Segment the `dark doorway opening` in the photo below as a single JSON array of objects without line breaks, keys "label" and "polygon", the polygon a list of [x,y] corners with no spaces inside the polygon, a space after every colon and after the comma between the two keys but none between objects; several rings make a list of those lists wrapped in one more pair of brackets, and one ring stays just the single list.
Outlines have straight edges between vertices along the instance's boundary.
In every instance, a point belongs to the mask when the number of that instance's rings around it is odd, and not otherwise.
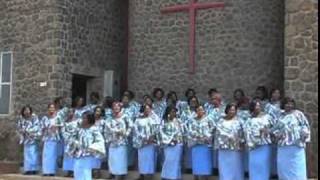
[{"label": "dark doorway opening", "polygon": [[[78,96],[83,98],[84,100],[84,104],[86,104],[87,94],[87,82],[90,78],[91,77],[81,75],[73,74],[72,81],[72,101]],[[74,106],[74,104],[71,105]]]}]

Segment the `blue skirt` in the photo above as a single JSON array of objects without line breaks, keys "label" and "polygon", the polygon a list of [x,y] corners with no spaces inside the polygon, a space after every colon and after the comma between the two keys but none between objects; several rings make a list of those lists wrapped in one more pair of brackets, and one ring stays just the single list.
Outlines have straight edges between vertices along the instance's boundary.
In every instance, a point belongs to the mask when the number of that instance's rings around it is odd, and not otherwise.
[{"label": "blue skirt", "polygon": [[58,156],[62,157],[64,154],[64,146],[65,146],[63,142],[64,141],[58,141],[58,149],[57,147],[58,151]]},{"label": "blue skirt", "polygon": [[279,179],[284,180],[307,180],[306,162],[306,158],[305,149],[301,147],[295,146],[280,146],[282,147],[278,147],[277,163],[278,173]]},{"label": "blue skirt", "polygon": [[165,158],[164,163],[162,169],[161,177],[165,179],[175,179],[173,180],[181,179],[181,162],[183,147],[182,145],[177,145],[175,146],[168,146],[164,148],[164,154]]},{"label": "blue skirt", "polygon": [[142,174],[154,174],[156,170],[156,149],[155,145],[147,145],[139,149],[138,150],[138,161],[139,173]]},{"label": "blue skirt", "polygon": [[254,149],[249,152],[249,174],[250,180],[268,180],[270,179],[271,169],[271,162],[272,150],[272,146],[270,145],[263,145]]},{"label": "blue skirt", "polygon": [[44,142],[43,152],[42,157],[42,173],[45,174],[56,174],[57,166],[58,151],[59,145],[58,141],[49,140]]},{"label": "blue skirt", "polygon": [[63,170],[66,171],[73,171],[74,169],[74,158],[69,156],[65,154],[63,160]]},{"label": "blue skirt", "polygon": [[92,162],[92,168],[95,169],[100,169],[101,168],[102,160],[102,159],[96,157],[92,157],[91,164]]},{"label": "blue skirt", "polygon": [[218,150],[213,149],[212,152],[212,165],[214,169],[218,169]]},{"label": "blue skirt", "polygon": [[109,157],[108,161],[109,167],[110,172],[114,175],[126,175],[128,172],[128,157],[127,152],[128,154],[127,146],[118,146],[116,147],[109,147]]},{"label": "blue skirt", "polygon": [[277,171],[277,145],[273,144],[272,146],[272,150],[271,165],[271,173],[272,175],[276,175],[278,174]]},{"label": "blue skirt", "polygon": [[192,148],[187,146],[186,144],[184,147],[183,145],[183,156],[184,168],[191,169],[192,167]]},{"label": "blue skirt", "polygon": [[92,162],[91,164],[92,157],[88,156],[90,157],[85,157],[75,158],[74,163],[74,179],[77,180],[92,180]]},{"label": "blue skirt", "polygon": [[192,147],[192,167],[193,175],[211,175],[212,173],[212,151],[211,147],[208,147],[208,145],[197,145]]},{"label": "blue skirt", "polygon": [[128,153],[127,151],[128,159],[127,157],[128,162],[128,166],[133,166],[135,161],[136,153],[136,149],[134,148],[133,147],[132,137],[129,137],[128,140],[129,142],[127,146],[127,149]]},{"label": "blue skirt", "polygon": [[40,162],[39,145],[36,143],[32,143],[34,144],[24,144],[24,170],[25,172],[30,171],[39,171],[40,167]]},{"label": "blue skirt", "polygon": [[223,150],[219,150],[218,152],[219,172],[220,179],[218,180],[244,180],[244,173],[243,162],[242,151]]},{"label": "blue skirt", "polygon": [[243,155],[243,163],[244,171],[248,173],[249,171],[249,153],[247,149],[242,151]]}]

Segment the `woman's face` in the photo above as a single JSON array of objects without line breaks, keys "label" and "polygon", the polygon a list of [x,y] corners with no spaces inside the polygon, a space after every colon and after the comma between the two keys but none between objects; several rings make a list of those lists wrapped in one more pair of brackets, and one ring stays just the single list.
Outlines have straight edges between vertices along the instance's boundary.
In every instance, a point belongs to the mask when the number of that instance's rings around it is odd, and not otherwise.
[{"label": "woman's face", "polygon": [[284,105],[284,110],[287,112],[292,112],[290,111],[294,110],[294,103],[293,102],[289,102]]},{"label": "woman's face", "polygon": [[169,114],[169,119],[173,119],[176,118],[176,110],[174,109],[172,109]]},{"label": "woman's face", "polygon": [[254,112],[255,114],[259,114],[261,111],[261,103],[259,102],[257,102],[255,107]]},{"label": "woman's face", "polygon": [[235,117],[235,116],[237,112],[237,110],[235,106],[232,106],[229,110],[227,115],[230,117],[233,117],[231,118]]},{"label": "woman's face", "polygon": [[218,94],[215,94],[213,95],[211,101],[212,99],[212,104],[215,106],[219,106],[221,101],[221,100]]},{"label": "woman's face", "polygon": [[152,100],[150,98],[146,98],[145,100],[145,104],[152,105]]},{"label": "woman's face", "polygon": [[52,115],[56,112],[55,105],[51,104],[48,109],[48,113],[51,115]]},{"label": "woman's face", "polygon": [[264,99],[264,95],[263,91],[260,90],[256,90],[255,94],[256,96],[257,97],[262,100]]},{"label": "woman's face", "polygon": [[195,92],[193,91],[188,91],[187,96],[187,98],[191,98],[191,97],[195,96]]},{"label": "woman's face", "polygon": [[204,116],[205,115],[205,111],[203,107],[201,106],[199,106],[196,111],[197,112],[197,116],[200,117]]},{"label": "woman's face", "polygon": [[161,91],[157,91],[156,94],[156,98],[158,99],[162,99],[163,97],[163,95]]},{"label": "woman's face", "polygon": [[31,112],[30,108],[27,107],[27,109],[26,107],[23,113],[23,115],[27,118],[31,117]]},{"label": "woman's face", "polygon": [[148,105],[146,105],[144,110],[144,114],[145,116],[149,116],[151,114],[152,110],[150,106]]},{"label": "woman's face", "polygon": [[272,94],[272,100],[276,101],[280,100],[281,95],[280,90],[275,90]]},{"label": "woman's face", "polygon": [[234,95],[234,99],[237,101],[240,101],[242,97],[242,93],[240,91],[236,91]]},{"label": "woman's face", "polygon": [[89,121],[86,115],[85,114],[82,118],[82,126],[85,126],[89,124]]},{"label": "woman's face", "polygon": [[102,114],[102,112],[101,108],[97,108],[95,113],[95,117],[100,118]]},{"label": "woman's face", "polygon": [[121,106],[118,104],[114,104],[116,105],[113,105],[112,109],[114,113],[120,113],[121,111]]},{"label": "woman's face", "polygon": [[129,100],[128,96],[124,96],[122,99],[122,102],[124,106],[130,105],[129,104]]},{"label": "woman's face", "polygon": [[79,100],[77,102],[76,106],[79,107],[83,106],[84,100],[83,98],[79,98]]},{"label": "woman's face", "polygon": [[193,108],[197,106],[198,106],[198,102],[196,98],[192,98],[190,101],[190,107],[194,107]]}]

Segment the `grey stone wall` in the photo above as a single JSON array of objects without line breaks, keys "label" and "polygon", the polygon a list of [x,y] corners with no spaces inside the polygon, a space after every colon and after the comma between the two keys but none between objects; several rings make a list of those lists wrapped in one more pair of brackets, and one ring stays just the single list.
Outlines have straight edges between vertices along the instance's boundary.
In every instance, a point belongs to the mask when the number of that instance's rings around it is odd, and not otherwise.
[{"label": "grey stone wall", "polygon": [[308,147],[308,172],[310,177],[318,177],[318,1],[312,0],[286,0],[285,33],[285,89],[287,96],[290,96],[296,99],[298,108],[304,111],[309,118],[312,129],[312,142]]},{"label": "grey stone wall", "polygon": [[[57,21],[54,17],[56,12],[55,1],[48,1],[38,0],[32,1],[22,0],[0,0],[0,51],[13,51],[13,57],[12,106],[12,111],[9,116],[0,116],[0,159],[9,160],[17,159],[18,142],[15,133],[15,118],[22,106],[26,104],[32,104],[35,112],[44,112],[46,108],[46,104],[54,98],[56,94],[51,93],[56,87],[53,79],[55,68],[54,64],[58,61],[57,46],[55,42],[55,32],[58,30]],[[48,84],[47,88],[40,88],[39,83],[46,81]]]},{"label": "grey stone wall", "polygon": [[[189,87],[195,88],[202,99],[206,98],[207,89],[214,87],[222,91],[226,99],[231,99],[234,88],[242,88],[251,96],[258,85],[265,85],[269,87],[283,87],[283,40],[284,18],[284,2],[277,0],[244,0],[240,1],[234,0],[222,0],[225,4],[225,9],[210,9],[198,11],[196,27],[197,31],[196,38],[196,72],[193,76],[189,72],[189,57],[188,53],[189,35],[189,15],[185,13],[161,14],[160,9],[167,6],[188,3],[188,0],[150,0],[146,1],[136,0],[130,0],[129,17],[130,26],[129,53],[129,88],[137,92],[140,97],[155,87],[163,87],[166,91],[175,90],[182,96],[184,91]],[[199,2],[220,2],[209,0],[199,0]]]},{"label": "grey stone wall", "polygon": [[[36,0],[32,1],[22,0],[0,0],[0,51],[13,51],[13,72],[12,113],[8,116],[0,116],[0,160],[15,160],[19,159],[19,151],[17,144],[18,142],[15,133],[15,121],[21,107],[26,104],[31,104],[36,114],[44,114],[48,103],[58,96],[71,97],[72,73],[75,73],[93,77],[89,82],[90,90],[102,92],[102,76],[104,71],[109,69],[118,70],[119,74],[123,74],[122,66],[125,59],[125,54],[126,10],[123,5],[123,1],[113,0],[104,1],[98,0],[87,1],[85,0],[78,1],[74,0]],[[40,82],[47,82],[47,86],[40,88]]]},{"label": "grey stone wall", "polygon": [[70,81],[72,77],[71,73],[84,75],[92,77],[88,85],[88,94],[91,91],[98,91],[102,95],[103,81],[103,74],[105,70],[116,70],[120,75],[124,75],[123,67],[125,60],[126,34],[126,14],[127,9],[124,8],[124,1],[114,0],[103,1],[99,0],[94,0],[90,1],[84,0],[69,0],[58,2],[60,24],[62,28],[60,34],[60,46],[62,50],[59,64],[61,65],[61,69],[66,68],[68,71],[62,71],[58,76],[60,80],[61,88],[59,94],[71,97],[71,85]]}]

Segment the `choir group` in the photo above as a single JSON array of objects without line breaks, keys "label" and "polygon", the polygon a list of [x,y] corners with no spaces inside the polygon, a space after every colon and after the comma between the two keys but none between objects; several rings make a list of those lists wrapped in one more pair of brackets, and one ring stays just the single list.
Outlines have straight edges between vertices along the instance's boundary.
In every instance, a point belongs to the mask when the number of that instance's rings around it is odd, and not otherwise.
[{"label": "choir group", "polygon": [[310,129],[308,121],[303,113],[296,109],[295,102],[292,98],[281,98],[280,89],[272,89],[269,99],[266,88],[262,86],[257,88],[255,96],[248,98],[240,88],[234,92],[234,99],[232,103],[226,103],[219,92],[215,89],[210,89],[208,93],[209,101],[203,104],[199,102],[194,89],[188,89],[185,94],[186,101],[178,100],[177,95],[174,91],[169,92],[166,97],[164,91],[159,88],[154,89],[152,96],[146,94],[140,104],[134,100],[134,93],[130,91],[125,91],[120,101],[115,100],[111,97],[106,97],[103,103],[99,104],[99,93],[91,93],[90,98],[90,103],[84,107],[84,99],[80,97],[75,98],[72,108],[64,105],[61,97],[48,105],[48,114],[40,118],[33,112],[30,105],[24,106],[17,123],[17,129],[20,136],[20,142],[24,147],[24,168],[25,174],[37,174],[40,170],[44,176],[54,176],[57,172],[59,157],[63,157],[62,169],[77,180],[90,180],[94,176],[99,176],[100,169],[104,168],[103,164],[107,164],[112,179],[125,179],[129,167],[137,166],[140,174],[139,179],[151,180],[159,168],[162,180],[181,180],[183,170],[191,170],[195,180],[208,179],[217,170],[220,180],[244,180],[247,172],[251,180],[268,180],[272,175],[276,175],[282,180],[307,180],[305,146],[310,140]]}]

